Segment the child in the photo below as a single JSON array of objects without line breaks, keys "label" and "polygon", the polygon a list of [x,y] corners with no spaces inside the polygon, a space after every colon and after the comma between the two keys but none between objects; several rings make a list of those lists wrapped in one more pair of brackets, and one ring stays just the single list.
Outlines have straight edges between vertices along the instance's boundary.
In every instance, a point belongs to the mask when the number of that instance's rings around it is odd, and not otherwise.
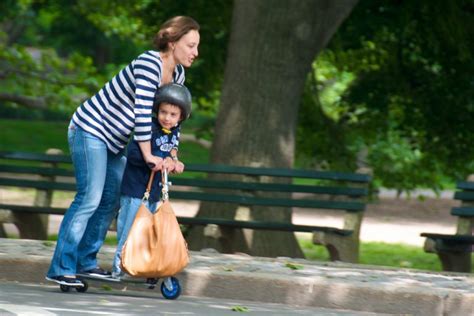
[{"label": "child", "polygon": [[[177,155],[179,140],[180,124],[189,117],[191,110],[191,96],[186,86],[174,83],[162,86],[157,92],[153,108],[156,117],[152,118],[151,154],[162,158],[160,169],[165,168],[170,172],[181,173],[184,169],[184,164],[178,160]],[[114,259],[112,276],[119,279],[123,274],[120,267],[122,249],[141,203],[151,172],[142,156],[138,143],[133,140],[128,147],[127,163],[122,181],[120,204],[121,208],[117,219],[117,234],[118,244]],[[153,181],[148,201],[144,201],[149,209],[154,212],[160,197],[161,174],[156,174]]]}]

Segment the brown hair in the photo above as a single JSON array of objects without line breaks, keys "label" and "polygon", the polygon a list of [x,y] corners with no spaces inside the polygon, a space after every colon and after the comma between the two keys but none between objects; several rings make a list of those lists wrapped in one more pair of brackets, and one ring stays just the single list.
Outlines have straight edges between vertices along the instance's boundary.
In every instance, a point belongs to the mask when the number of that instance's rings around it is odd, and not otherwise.
[{"label": "brown hair", "polygon": [[177,16],[170,19],[161,25],[160,29],[156,35],[154,41],[155,47],[160,51],[164,52],[168,50],[168,43],[176,42],[183,36],[193,29],[199,32],[200,26],[193,18],[186,16]]}]

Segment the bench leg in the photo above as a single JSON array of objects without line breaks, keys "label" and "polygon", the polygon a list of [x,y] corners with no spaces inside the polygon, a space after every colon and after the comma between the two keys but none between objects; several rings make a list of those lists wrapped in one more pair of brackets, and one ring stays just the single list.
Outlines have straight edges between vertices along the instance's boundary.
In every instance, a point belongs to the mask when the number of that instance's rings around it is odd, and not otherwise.
[{"label": "bench leg", "polygon": [[48,214],[34,214],[27,212],[15,212],[14,217],[14,223],[18,229],[21,239],[26,239],[47,240],[48,234]]},{"label": "bench leg", "polygon": [[439,249],[443,247],[442,241],[437,243],[434,239],[430,238],[426,238],[424,245],[424,251],[428,253],[436,253],[440,260],[442,267],[442,271],[461,272],[465,272],[470,273],[471,267],[471,252],[454,251],[450,251]]},{"label": "bench leg", "polygon": [[461,272],[465,272],[470,273],[471,271],[471,253],[469,252],[460,253],[452,252],[446,252],[442,251],[437,253],[442,265],[443,271]]},{"label": "bench leg", "polygon": [[6,232],[2,223],[0,221],[0,238],[7,238],[7,236]]},{"label": "bench leg", "polygon": [[319,244],[325,246],[329,253],[331,261],[340,261],[352,263],[357,263],[359,259],[359,243],[358,239],[351,236],[344,236],[332,234],[324,232],[313,232],[313,244]]}]

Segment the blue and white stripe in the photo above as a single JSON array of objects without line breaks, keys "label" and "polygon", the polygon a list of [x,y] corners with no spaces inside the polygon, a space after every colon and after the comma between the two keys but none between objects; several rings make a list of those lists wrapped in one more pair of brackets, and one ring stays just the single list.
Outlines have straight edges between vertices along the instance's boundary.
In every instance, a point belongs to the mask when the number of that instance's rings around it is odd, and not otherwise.
[{"label": "blue and white stripe", "polygon": [[[147,51],[139,56],[115,76],[99,91],[92,97],[84,102],[76,111],[72,118],[75,124],[104,141],[112,152],[117,153],[126,146],[132,132],[134,132],[134,139],[139,142],[151,140],[151,116],[154,98],[157,88],[161,85],[162,75],[162,60],[158,51]],[[183,84],[185,79],[184,69],[183,65],[177,65],[173,75],[173,82]]]}]

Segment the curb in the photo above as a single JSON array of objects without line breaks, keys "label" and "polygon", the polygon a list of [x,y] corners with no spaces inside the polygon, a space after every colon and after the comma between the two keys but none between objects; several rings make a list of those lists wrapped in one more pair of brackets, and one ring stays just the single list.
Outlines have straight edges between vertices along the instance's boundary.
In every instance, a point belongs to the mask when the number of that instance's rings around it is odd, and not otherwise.
[{"label": "curb", "polygon": [[[470,315],[474,307],[474,279],[471,274],[455,273],[430,273],[406,269],[402,270],[341,263],[314,262],[300,259],[251,257],[244,255],[227,255],[206,251],[201,252],[191,252],[191,264],[177,276],[182,286],[184,295],[265,302],[383,313],[427,315]],[[54,243],[32,240],[0,239],[0,279],[11,281],[46,283],[44,278],[54,247]],[[108,269],[106,263],[112,263],[114,247],[104,246],[99,255],[99,260]],[[299,268],[293,270],[289,266]]]}]

